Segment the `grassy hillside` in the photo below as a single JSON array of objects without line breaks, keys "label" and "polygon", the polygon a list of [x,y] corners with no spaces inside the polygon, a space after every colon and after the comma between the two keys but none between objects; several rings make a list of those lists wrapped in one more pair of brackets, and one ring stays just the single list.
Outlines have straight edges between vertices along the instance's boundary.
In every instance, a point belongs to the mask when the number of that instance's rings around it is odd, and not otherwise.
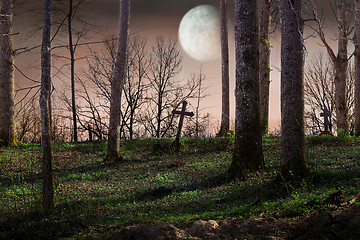
[{"label": "grassy hillside", "polygon": [[357,138],[314,137],[307,138],[307,160],[311,172],[306,178],[284,181],[277,176],[280,160],[280,137],[268,136],[263,141],[266,169],[249,175],[247,181],[227,180],[224,174],[231,161],[232,138],[183,139],[183,148],[181,152],[172,151],[170,139],[150,139],[121,141],[121,148],[125,161],[118,163],[103,162],[106,152],[106,142],[64,143],[53,144],[56,213],[50,217],[41,217],[41,146],[33,144],[25,145],[0,150],[0,239],[24,239],[89,238],[102,237],[125,226],[146,223],[170,222],[180,227],[189,225],[199,219],[206,220],[210,219],[271,217],[292,220],[330,210],[340,210],[349,206],[360,189],[360,142]]}]

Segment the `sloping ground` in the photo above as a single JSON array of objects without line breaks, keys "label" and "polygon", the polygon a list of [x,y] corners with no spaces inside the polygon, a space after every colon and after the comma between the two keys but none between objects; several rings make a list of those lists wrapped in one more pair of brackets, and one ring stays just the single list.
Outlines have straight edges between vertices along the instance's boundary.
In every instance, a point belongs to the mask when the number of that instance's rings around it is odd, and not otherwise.
[{"label": "sloping ground", "polygon": [[355,240],[360,239],[360,205],[355,205],[341,212],[328,212],[301,219],[295,222],[290,222],[280,219],[271,218],[249,219],[238,219],[230,218],[217,222],[212,220],[206,221],[199,220],[189,228],[185,229],[177,229],[174,225],[167,223],[162,223],[155,226],[149,224],[134,226],[130,226],[125,228],[110,238],[113,240],[158,240],[202,239],[215,240],[240,239],[286,239],[307,240],[316,239],[337,240],[344,239]]},{"label": "sloping ground", "polygon": [[105,162],[106,142],[64,143],[54,143],[55,214],[48,217],[42,216],[41,199],[41,146],[33,144],[0,149],[0,239],[102,239],[209,239],[360,239],[358,206],[353,206],[360,201],[360,138],[314,137],[307,137],[307,159],[310,171],[304,178],[286,181],[276,178],[280,163],[281,137],[268,136],[263,140],[264,155],[267,166],[264,170],[249,175],[246,181],[228,178],[226,172],[232,159],[232,138],[184,139],[184,149],[180,152],[174,152],[171,147],[172,139],[157,139],[129,140],[122,142],[122,150],[125,160],[119,163]]}]

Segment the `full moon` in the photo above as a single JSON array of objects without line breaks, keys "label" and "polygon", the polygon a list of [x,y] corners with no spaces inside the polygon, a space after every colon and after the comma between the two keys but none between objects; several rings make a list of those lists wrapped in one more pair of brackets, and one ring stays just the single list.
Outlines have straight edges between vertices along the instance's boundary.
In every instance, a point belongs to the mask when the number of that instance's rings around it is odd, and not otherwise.
[{"label": "full moon", "polygon": [[179,26],[179,40],[182,47],[185,52],[191,57],[199,61],[204,62],[214,60],[220,57],[220,17],[219,10],[215,6],[209,5],[200,5],[193,8],[186,13],[182,19]]}]

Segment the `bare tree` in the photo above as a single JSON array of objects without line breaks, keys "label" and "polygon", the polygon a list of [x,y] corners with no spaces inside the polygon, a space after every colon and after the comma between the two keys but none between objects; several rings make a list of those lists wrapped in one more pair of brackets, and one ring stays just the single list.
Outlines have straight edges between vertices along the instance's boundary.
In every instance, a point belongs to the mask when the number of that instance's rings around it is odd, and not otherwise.
[{"label": "bare tree", "polygon": [[[180,79],[174,79],[180,68],[181,59],[175,42],[166,43],[164,39],[159,38],[157,42],[149,52],[148,47],[147,40],[137,36],[135,36],[129,39],[128,55],[123,89],[122,100],[121,123],[120,127],[121,137],[128,138],[143,136],[152,136],[156,137],[156,127],[158,104],[158,99],[162,100],[161,113],[161,127],[159,131],[159,137],[170,136],[175,127],[173,120],[172,110],[185,99],[190,97],[195,90],[197,83],[191,80],[185,84]],[[101,51],[101,55],[94,53],[92,57],[88,59],[89,68],[86,72],[86,76],[93,84],[97,98],[102,100],[100,105],[104,112],[108,112],[108,103],[110,100],[110,81],[112,78],[111,73],[114,65],[115,53],[114,40],[106,43],[106,51]],[[171,56],[164,56],[171,53]],[[91,103],[87,99],[86,103]],[[172,64],[175,64],[174,69]]]},{"label": "bare tree", "polygon": [[50,114],[49,103],[51,87],[51,65],[50,42],[51,26],[52,4],[52,0],[45,0],[44,11],[44,20],[42,41],[41,54],[41,90],[40,101],[42,129],[43,167],[43,206],[45,214],[52,214],[54,211],[54,191],[53,187],[52,164],[51,139],[50,130]]},{"label": "bare tree", "polygon": [[197,87],[197,90],[195,95],[194,96],[195,103],[193,106],[195,113],[193,118],[187,118],[185,124],[183,134],[186,136],[191,137],[195,137],[197,138],[206,136],[210,119],[210,115],[209,113],[203,114],[201,113],[202,109],[200,107],[202,100],[207,96],[204,92],[208,89],[207,88],[204,84],[206,77],[203,73],[201,67],[200,70],[198,74],[192,74],[191,79],[192,77],[192,82],[196,83]]},{"label": "bare tree", "polygon": [[355,28],[354,44],[355,46],[355,105],[354,114],[355,134],[356,136],[360,136],[360,0],[355,0],[355,24],[354,22]]},{"label": "bare tree", "polygon": [[[68,30],[69,46],[68,45],[70,56],[70,71],[71,93],[71,106],[73,125],[73,138],[76,143],[78,141],[77,122],[76,106],[75,85],[75,52],[79,43],[80,39],[82,38],[85,33],[85,31],[86,27],[84,26],[77,34],[78,37],[75,43],[73,40],[73,20],[77,11],[81,4],[85,2],[85,0],[79,0],[74,6],[74,2],[73,0],[69,0],[69,5],[67,17],[68,26]],[[81,21],[84,25],[85,22]]]},{"label": "bare tree", "polygon": [[[80,137],[84,137],[84,134],[90,134],[95,136],[98,140],[102,140],[106,137],[108,130],[108,118],[110,106],[111,88],[111,80],[113,77],[113,73],[116,60],[116,49],[117,41],[113,40],[107,40],[99,43],[101,54],[96,52],[95,48],[87,47],[90,53],[87,57],[87,69],[82,72],[82,76],[75,75],[75,83],[77,84],[77,88],[75,92],[75,97],[80,103],[77,104],[76,111],[76,116],[78,127],[77,131]],[[60,96],[61,100],[66,104],[66,111],[72,112],[73,101],[68,96],[65,89]],[[70,118],[72,123],[74,118]]]},{"label": "bare tree", "polygon": [[[108,130],[107,120],[106,116],[108,116],[108,110],[109,106],[103,103],[103,99],[98,97],[96,94],[94,97],[92,91],[91,93],[92,86],[86,82],[83,82],[80,78],[79,80],[80,87],[77,91],[77,97],[85,102],[83,106],[77,108],[78,122],[82,129],[86,131],[90,134],[95,136],[99,140],[103,140],[107,134]],[[68,101],[68,106],[71,106]],[[88,84],[91,87],[87,87]],[[89,135],[89,140],[91,140],[90,137]]]},{"label": "bare tree", "polygon": [[313,0],[312,1],[313,5],[313,9],[314,19],[316,20],[318,28],[316,30],[330,57],[335,69],[335,98],[337,121],[337,128],[339,133],[346,134],[348,133],[348,106],[346,100],[346,78],[348,63],[349,60],[347,54],[348,39],[350,32],[347,25],[347,0],[337,0],[337,20],[339,32],[338,37],[338,51],[336,55],[328,43],[323,32],[321,23],[318,17],[316,6]]},{"label": "bare tree", "polygon": [[116,50],[117,40],[109,40],[104,43],[105,46],[101,48],[100,53],[92,50],[90,54],[87,59],[88,68],[84,73],[85,77],[91,81],[93,85],[95,94],[99,99],[103,99],[104,101],[103,105],[109,110],[109,106],[111,95],[111,83],[116,60]]},{"label": "bare tree", "polygon": [[14,116],[15,112],[14,103],[14,53],[12,39],[13,0],[1,0],[0,5],[1,10],[0,15],[0,76],[0,146],[6,146],[15,144],[15,121]]},{"label": "bare tree", "polygon": [[125,106],[122,111],[122,121],[123,123],[121,127],[127,129],[129,138],[133,140],[135,127],[139,120],[136,116],[136,113],[142,106],[144,104],[147,87],[145,83],[146,75],[148,71],[150,64],[148,56],[147,44],[147,40],[137,35],[132,38],[129,44],[128,52],[127,67],[125,82],[124,88]]},{"label": "bare tree", "polygon": [[307,172],[307,166],[305,158],[304,114],[303,69],[304,64],[303,53],[304,44],[303,43],[303,22],[301,14],[301,10],[302,0],[296,0],[292,1],[286,0],[281,0],[281,19],[282,23],[281,30],[281,126],[282,148],[281,155],[282,161],[281,170],[281,174],[287,178],[291,174],[298,176]]},{"label": "bare tree", "polygon": [[69,45],[70,59],[71,67],[70,71],[71,79],[71,88],[72,106],[73,126],[73,133],[74,141],[76,142],[78,141],[77,130],[76,110],[75,93],[75,51],[73,42],[72,29],[73,8],[73,0],[69,0],[69,12],[67,17],[68,19],[68,27]]},{"label": "bare tree", "polygon": [[259,37],[260,41],[259,48],[259,56],[260,90],[260,106],[261,124],[262,134],[268,134],[269,103],[270,73],[270,47],[271,49],[270,40],[270,34],[271,22],[272,8],[273,0],[257,0],[258,4],[259,14]]},{"label": "bare tree", "polygon": [[[314,134],[325,131],[325,121],[324,114],[328,116],[328,131],[332,132],[332,131],[337,129],[336,120],[337,116],[335,110],[336,107],[335,102],[335,85],[334,81],[335,71],[334,66],[330,60],[328,61],[324,60],[323,56],[320,54],[312,61],[308,65],[305,69],[304,80],[305,102],[305,114],[306,120],[305,127],[307,132]],[[348,118],[350,125],[349,130],[352,134],[354,130],[354,87],[355,77],[354,68],[350,63],[347,69],[346,90],[346,99],[349,110]]]},{"label": "bare tree", "polygon": [[[54,15],[53,25],[56,26],[56,30],[52,40],[55,40],[55,36],[59,35],[62,37],[57,37],[58,43],[53,49],[58,51],[56,55],[55,50],[53,55],[57,64],[53,64],[57,71],[53,77],[62,76],[58,79],[64,82],[64,86],[69,85],[64,81],[64,77],[70,81],[70,89],[71,107],[70,109],[72,117],[72,140],[76,142],[78,141],[78,124],[76,110],[77,107],[76,102],[75,62],[83,57],[76,57],[76,51],[81,47],[92,43],[80,43],[81,40],[86,37],[90,27],[94,27],[81,16],[81,6],[88,1],[86,0],[72,0],[62,1],[56,0],[54,4]],[[64,69],[69,68],[70,76],[64,73]],[[64,53],[64,49],[69,50],[69,57]],[[64,100],[68,101],[67,94],[61,97],[67,96]],[[67,36],[68,42],[63,41],[65,40]]]},{"label": "bare tree", "polygon": [[21,105],[16,113],[15,119],[17,119],[16,126],[17,139],[21,142],[34,143],[40,143],[41,135],[41,121],[39,111],[39,107],[40,106],[36,105],[35,98],[30,98],[28,104]]},{"label": "bare tree", "polygon": [[236,58],[236,80],[235,95],[236,99],[235,126],[235,142],[232,162],[230,167],[229,172],[244,177],[247,171],[256,171],[264,167],[264,161],[262,147],[262,138],[260,122],[259,95],[259,73],[258,34],[257,11],[256,1],[250,0],[235,0],[235,36]]},{"label": "bare tree", "polygon": [[152,48],[151,57],[151,61],[148,74],[149,86],[149,90],[147,93],[147,98],[148,102],[146,111],[142,116],[145,129],[151,136],[159,138],[164,137],[172,126],[173,119],[172,110],[178,106],[180,102],[186,99],[183,89],[179,88],[179,82],[174,78],[181,70],[181,61],[180,53],[178,49],[176,41],[169,40],[169,42],[165,42],[164,38],[161,37],[156,40],[156,45]]},{"label": "bare tree", "polygon": [[[113,39],[105,41],[104,45],[99,52],[92,51],[92,53],[88,58],[88,69],[84,72],[85,80],[78,79],[80,89],[77,92],[77,97],[85,102],[77,110],[78,118],[78,122],[81,128],[88,130],[90,124],[92,131],[98,138],[106,135],[108,126],[104,121],[104,115],[108,114],[109,110],[110,94],[110,84],[116,59],[116,49],[117,39]],[[139,135],[138,127],[141,126],[139,113],[146,99],[145,99],[147,88],[146,82],[149,65],[149,59],[146,39],[136,35],[129,39],[125,78],[123,88],[121,112],[121,123],[120,128],[121,138],[132,138]],[[67,105],[71,106],[70,100],[67,100]]]},{"label": "bare tree", "polygon": [[114,75],[111,82],[111,88],[110,111],[109,129],[108,136],[108,146],[107,155],[106,159],[115,161],[117,160],[121,160],[122,158],[120,154],[120,130],[121,100],[122,90],[124,83],[126,63],[127,50],[128,34],[129,18],[130,10],[130,0],[120,0],[120,10],[119,33],[119,38],[117,54],[114,72]]},{"label": "bare tree", "polygon": [[[167,44],[164,39],[159,38],[157,42],[149,52],[146,39],[135,36],[129,39],[129,43],[125,75],[122,98],[120,132],[122,138],[128,138],[150,136],[156,136],[156,120],[158,107],[155,103],[160,91],[160,98],[163,99],[161,109],[162,112],[161,125],[159,132],[160,137],[171,136],[176,128],[172,111],[177,106],[185,99],[193,97],[195,91],[199,83],[193,78],[186,82],[175,77],[181,67],[179,62],[181,59],[176,46],[178,46],[171,41]],[[101,50],[100,54],[95,52],[88,59],[89,68],[85,73],[88,82],[78,79],[81,90],[78,90],[78,97],[84,100],[87,106],[79,107],[77,111],[79,122],[82,128],[88,130],[90,125],[92,130],[97,132],[104,128],[98,126],[106,126],[102,124],[101,112],[105,113],[109,111],[108,104],[110,100],[110,84],[116,56],[116,40],[110,40],[105,43],[106,50]],[[171,59],[164,56],[169,53],[175,55],[177,60]],[[175,71],[171,73],[171,63],[175,63]],[[70,100],[66,100],[69,107],[71,105]],[[90,91],[94,89],[94,96]],[[162,72],[155,73],[160,69]],[[159,80],[159,85],[155,82]],[[156,64],[150,64],[151,61]],[[155,88],[161,85],[161,88]]]},{"label": "bare tree", "polygon": [[220,19],[221,25],[221,45],[222,67],[222,106],[221,125],[218,136],[225,136],[229,130],[230,122],[230,114],[229,91],[229,64],[228,41],[227,19],[226,8],[226,0],[220,0],[220,15],[221,21]]},{"label": "bare tree", "polygon": [[320,116],[323,113],[327,112],[329,122],[328,129],[331,132],[333,128],[333,119],[335,119],[335,99],[334,71],[332,63],[324,60],[321,54],[309,64],[305,69],[304,78],[304,88],[305,110],[305,115],[308,122],[309,122],[307,128],[314,134],[320,132],[325,131],[324,126],[324,118]]}]

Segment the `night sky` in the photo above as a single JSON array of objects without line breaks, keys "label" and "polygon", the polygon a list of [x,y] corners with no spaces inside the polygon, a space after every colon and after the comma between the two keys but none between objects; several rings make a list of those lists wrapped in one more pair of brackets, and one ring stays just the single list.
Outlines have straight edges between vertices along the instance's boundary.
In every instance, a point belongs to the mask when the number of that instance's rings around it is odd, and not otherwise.
[{"label": "night sky", "polygon": [[[131,0],[130,34],[136,33],[146,37],[153,42],[159,35],[168,38],[177,39],[178,33],[178,26],[184,14],[192,8],[201,4],[211,4],[218,7],[218,0]],[[211,113],[215,121],[220,117],[221,103],[221,74],[220,76],[221,67],[220,60],[202,63],[192,59],[181,50],[183,57],[183,70],[178,77],[184,79],[189,78],[191,73],[198,73],[201,67],[206,77],[206,83],[209,87],[208,92],[210,96],[207,101],[204,101],[204,111]],[[118,21],[119,0],[92,0],[92,3],[79,10],[79,14],[87,21],[101,27],[89,34],[92,40],[102,40],[117,35]],[[42,1],[36,0],[40,5],[32,4],[31,8],[37,9],[31,13],[26,13],[22,4],[14,10],[16,14],[14,18],[14,32],[20,32],[14,38],[14,42],[15,48],[37,45],[41,43],[41,30],[35,31],[36,27],[40,29],[42,21]],[[270,124],[272,129],[277,128],[280,122],[280,76],[279,72],[280,66],[280,37],[278,33],[274,32],[271,38],[272,49],[271,64],[273,70],[271,73]],[[332,0],[314,0],[318,4],[319,14],[323,15],[326,22],[325,29],[329,37],[334,40],[336,37],[336,28],[331,11],[331,6],[336,1]],[[39,53],[35,51],[33,53],[21,56],[16,59],[16,64],[32,78],[39,79],[40,74],[39,69],[39,62],[33,60],[29,62],[29,57],[33,59],[39,57]],[[230,20],[229,31],[230,61],[230,89],[234,89],[234,84],[235,80],[234,75],[234,46],[233,25],[232,21],[233,17],[233,9],[234,1],[228,1],[228,16]],[[311,59],[319,50],[324,51],[324,47],[319,46],[319,40],[311,38],[306,41],[307,47],[306,59]],[[231,93],[231,119],[234,115],[234,97]],[[58,38],[52,45],[63,44],[67,39]],[[17,73],[17,85],[22,85],[22,77]],[[81,68],[81,63],[79,62],[76,67]],[[336,45],[331,43],[335,48],[336,52]],[[57,13],[60,17],[62,13]],[[306,33],[311,33],[308,29]],[[21,4],[21,0],[17,2]]]}]

